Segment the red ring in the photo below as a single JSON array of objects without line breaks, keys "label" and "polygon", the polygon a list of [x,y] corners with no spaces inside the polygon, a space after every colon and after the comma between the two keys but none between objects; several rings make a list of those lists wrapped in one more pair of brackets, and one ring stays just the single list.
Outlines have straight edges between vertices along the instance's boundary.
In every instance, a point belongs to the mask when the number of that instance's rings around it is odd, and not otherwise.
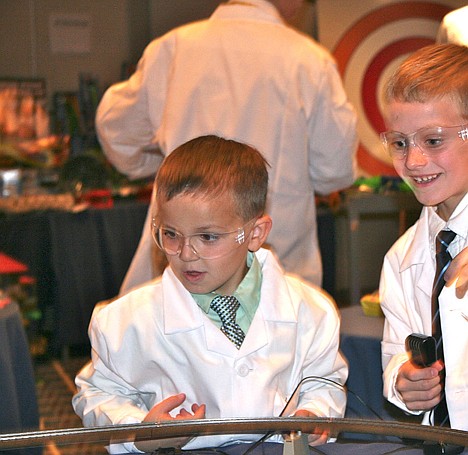
[{"label": "red ring", "polygon": [[[432,2],[425,2],[412,1],[395,3],[372,11],[361,18],[347,30],[345,34],[338,42],[333,52],[340,72],[344,79],[349,61],[358,46],[372,33],[380,27],[395,21],[411,18],[428,18],[440,22],[445,15],[452,9],[447,6]],[[391,44],[379,52],[366,70],[361,89],[361,96],[365,114],[373,128],[380,132],[384,129],[383,122],[377,102],[377,87],[380,71],[394,58],[405,53],[411,52],[434,41],[427,38],[407,38]],[[361,142],[358,149],[357,159],[360,166],[363,170],[373,175],[396,175],[394,168],[371,154]],[[390,55],[382,55],[388,51]]]},{"label": "red ring", "polygon": [[394,59],[402,55],[413,52],[420,48],[433,43],[433,40],[426,38],[407,38],[390,44],[377,53],[368,66],[364,75],[361,86],[361,99],[364,111],[368,120],[374,129],[379,132],[384,131],[385,127],[383,119],[378,105],[377,96],[377,87],[380,75],[385,67]]}]

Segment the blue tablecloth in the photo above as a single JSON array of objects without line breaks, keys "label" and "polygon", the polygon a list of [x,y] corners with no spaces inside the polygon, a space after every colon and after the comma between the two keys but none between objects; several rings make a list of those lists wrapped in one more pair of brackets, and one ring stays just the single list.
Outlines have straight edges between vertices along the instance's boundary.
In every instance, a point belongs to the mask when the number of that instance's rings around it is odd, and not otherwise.
[{"label": "blue tablecloth", "polygon": [[32,274],[36,276],[39,305],[45,314],[46,328],[53,333],[53,347],[58,351],[65,346],[88,343],[87,329],[92,311],[96,303],[116,296],[137,246],[146,216],[148,204],[134,201],[126,201],[115,204],[111,209],[88,209],[79,213],[60,211],[42,211],[19,214],[0,215],[0,250],[28,265]]},{"label": "blue tablecloth", "polygon": [[[11,303],[0,309],[0,433],[10,433],[39,429],[39,416],[35,385],[35,378],[27,341],[17,303]],[[35,454],[41,454],[41,449],[21,450],[22,453]],[[21,451],[13,451],[12,455],[17,454]]]},{"label": "blue tablecloth", "polygon": [[[58,353],[64,347],[72,345],[88,345],[87,329],[92,311],[97,302],[115,297],[118,293],[121,284],[139,242],[148,207],[146,203],[134,201],[121,201],[109,209],[89,209],[80,213],[73,213],[61,211],[40,211],[21,214],[0,214],[0,250],[29,265],[32,274],[36,276],[39,305],[46,315],[49,330],[53,333],[53,347]],[[318,212],[318,228],[321,249],[327,252],[324,256],[324,287],[330,294],[334,294],[334,219],[331,210],[321,208]]]},{"label": "blue tablecloth", "polygon": [[[340,309],[341,317],[341,349],[349,363],[349,374],[347,385],[349,392],[346,417],[355,418],[376,418],[375,412],[384,419],[391,417],[386,408],[386,401],[383,397],[382,392],[383,388],[381,360],[381,343],[384,321],[384,317],[371,317],[365,316],[360,305]],[[363,405],[358,399],[356,395],[367,404]]]},{"label": "blue tablecloth", "polygon": [[[383,396],[383,387],[381,357],[381,342],[383,333],[384,317],[373,317],[364,315],[361,305],[355,305],[340,309],[341,317],[341,349],[349,363],[349,375],[347,383],[348,393],[348,401],[345,417],[352,418],[379,419],[408,421],[414,423],[419,422],[420,416],[408,416],[401,410],[386,400]],[[353,434],[354,438],[372,439],[374,437],[367,435],[361,436]]]}]

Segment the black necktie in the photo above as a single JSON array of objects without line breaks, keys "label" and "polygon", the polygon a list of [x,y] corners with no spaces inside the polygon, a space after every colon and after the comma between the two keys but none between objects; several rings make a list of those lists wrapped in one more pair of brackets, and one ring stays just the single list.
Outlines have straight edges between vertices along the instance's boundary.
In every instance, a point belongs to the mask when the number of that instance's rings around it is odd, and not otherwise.
[{"label": "black necktie", "polygon": [[[444,275],[452,259],[447,249],[449,245],[456,235],[453,231],[441,230],[436,237],[436,273],[433,286],[432,295],[432,329],[433,335],[436,341],[437,353],[437,358],[444,360],[442,332],[441,327],[439,305],[439,295],[445,284]],[[445,368],[441,373],[441,381],[443,389],[441,401],[434,409],[434,424],[442,426],[450,426],[450,422],[448,413],[444,387],[445,389]]]},{"label": "black necktie", "polygon": [[245,337],[244,333],[240,326],[236,322],[236,313],[240,303],[234,296],[218,296],[213,299],[210,306],[219,316],[222,323],[221,330],[235,345],[239,349]]}]

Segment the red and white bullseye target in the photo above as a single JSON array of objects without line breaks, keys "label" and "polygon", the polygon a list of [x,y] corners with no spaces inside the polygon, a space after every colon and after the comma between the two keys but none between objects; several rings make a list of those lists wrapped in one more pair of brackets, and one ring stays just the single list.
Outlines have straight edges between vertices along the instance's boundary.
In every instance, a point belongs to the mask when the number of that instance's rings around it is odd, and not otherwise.
[{"label": "red and white bullseye target", "polygon": [[395,175],[395,172],[379,141],[379,133],[385,130],[380,103],[383,84],[396,67],[407,55],[424,46],[434,42],[438,27],[444,15],[454,8],[437,2],[421,1],[391,3],[378,7],[360,18],[349,27],[335,46],[333,52],[338,64],[348,96],[358,112],[359,118],[358,129],[360,140],[358,155],[358,164],[365,175]]}]

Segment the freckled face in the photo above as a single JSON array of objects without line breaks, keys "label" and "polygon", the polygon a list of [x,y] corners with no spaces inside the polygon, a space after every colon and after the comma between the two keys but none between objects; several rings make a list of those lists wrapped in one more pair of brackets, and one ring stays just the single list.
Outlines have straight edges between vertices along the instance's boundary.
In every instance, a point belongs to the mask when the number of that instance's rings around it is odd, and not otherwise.
[{"label": "freckled face", "polygon": [[[445,151],[433,156],[423,155],[418,147],[409,146],[408,153],[404,160],[393,159],[393,165],[398,173],[412,188],[416,197],[423,205],[438,206],[438,213],[443,219],[448,219],[468,190],[468,141],[457,140],[451,143],[450,147]],[[466,124],[454,102],[448,99],[441,99],[426,103],[393,101],[387,107],[386,114],[386,126],[388,131],[397,131],[407,135],[421,128],[439,126],[453,126]]]},{"label": "freckled face", "polygon": [[[241,245],[236,247],[233,240],[234,247],[231,252],[222,257],[214,259],[200,259],[186,244],[179,254],[174,256],[166,255],[170,266],[177,277],[189,292],[202,294],[214,291],[225,295],[233,293],[247,272],[246,259],[250,233],[247,226],[246,231],[246,241]],[[232,231],[243,226],[245,222],[240,216],[236,215],[232,198],[227,194],[223,194],[215,199],[198,197],[195,195],[184,194],[176,196],[170,201],[158,202],[158,218],[159,224],[177,231],[184,235],[204,232],[219,233]]]}]

